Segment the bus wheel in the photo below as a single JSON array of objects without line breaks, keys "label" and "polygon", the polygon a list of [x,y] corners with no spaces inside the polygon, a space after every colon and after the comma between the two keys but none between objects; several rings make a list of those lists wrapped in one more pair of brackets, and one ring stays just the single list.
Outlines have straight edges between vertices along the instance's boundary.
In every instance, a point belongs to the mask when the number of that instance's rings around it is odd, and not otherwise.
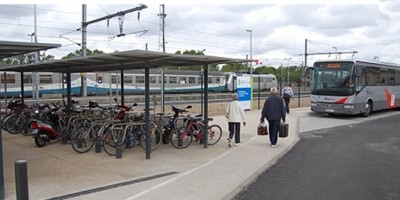
[{"label": "bus wheel", "polygon": [[368,101],[366,105],[366,109],[364,113],[363,114],[364,117],[367,117],[371,115],[373,109],[373,105],[371,101]]}]

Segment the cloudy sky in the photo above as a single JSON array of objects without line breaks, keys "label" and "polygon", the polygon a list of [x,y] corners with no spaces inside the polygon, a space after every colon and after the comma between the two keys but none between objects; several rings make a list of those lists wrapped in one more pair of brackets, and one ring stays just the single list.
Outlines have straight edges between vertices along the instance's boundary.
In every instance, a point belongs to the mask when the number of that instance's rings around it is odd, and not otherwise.
[{"label": "cloudy sky", "polygon": [[[307,53],[347,52],[357,51],[356,55],[350,54],[308,56],[308,62],[309,66],[316,60],[322,59],[347,58],[373,60],[375,56],[381,61],[400,63],[400,1],[394,0],[362,1],[365,3],[342,3],[320,4],[309,2],[298,4],[291,3],[283,4],[252,2],[248,4],[225,4],[221,2],[213,3],[205,1],[200,4],[169,2],[165,3],[165,30],[166,52],[173,53],[192,49],[202,51],[207,55],[224,56],[236,58],[246,58],[250,53],[250,34],[247,30],[251,30],[252,42],[252,57],[259,60],[265,65],[271,66],[287,65],[290,57],[290,65],[300,64],[304,61],[305,39],[307,39]],[[160,45],[160,3],[146,4],[147,8],[138,12],[126,14],[123,21],[122,32],[127,35],[120,37],[116,36],[121,32],[118,17],[88,25],[87,46],[90,50],[97,49],[107,52],[142,49],[148,44],[148,50],[157,51],[162,51]],[[80,48],[81,38],[80,26],[82,19],[82,4],[63,2],[59,4],[36,4],[38,41],[45,43],[59,43],[63,47],[45,52],[59,58]],[[34,31],[34,5],[25,4],[0,4],[0,40],[31,42],[31,35]],[[108,15],[140,6],[139,4],[113,4],[109,2],[105,4],[97,4],[92,2],[87,4],[87,21],[93,20]]]}]

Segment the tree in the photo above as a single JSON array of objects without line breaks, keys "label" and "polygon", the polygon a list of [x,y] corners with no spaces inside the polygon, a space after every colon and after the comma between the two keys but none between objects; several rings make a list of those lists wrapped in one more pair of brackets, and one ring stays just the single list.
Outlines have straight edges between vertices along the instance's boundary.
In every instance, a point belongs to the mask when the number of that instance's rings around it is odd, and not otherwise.
[{"label": "tree", "polygon": [[263,66],[255,68],[254,73],[256,73],[267,74],[267,73],[276,75],[277,73],[277,69],[275,67],[269,66],[271,67],[266,66]]},{"label": "tree", "polygon": [[[74,52],[72,52],[61,58],[62,59],[68,59],[72,58],[81,57],[82,55],[82,49],[79,49]],[[104,52],[100,50],[96,49],[92,51],[93,50],[87,49],[86,50],[86,54],[87,56],[98,55],[103,54]]]},{"label": "tree", "polygon": [[247,68],[247,66],[241,63],[234,63],[232,64],[228,64],[224,65],[221,69],[222,72],[240,72],[244,73],[248,71]]},{"label": "tree", "polygon": [[[4,59],[0,62],[1,63],[8,65],[19,65],[33,63],[35,60],[35,53],[31,53],[27,54],[19,55]],[[54,56],[52,55],[47,55],[43,53],[44,54],[39,54],[38,60],[41,61],[47,61],[54,60]]]},{"label": "tree", "polygon": [[[204,67],[201,65],[196,65],[194,66],[181,66],[175,67],[177,66],[172,67],[168,67],[169,69],[182,70],[187,70],[202,71],[200,70]],[[204,55],[204,51],[206,50],[185,50],[184,52],[178,51],[175,52],[175,54],[184,55]],[[209,71],[219,71],[219,69],[217,65],[215,64],[208,66]]]}]

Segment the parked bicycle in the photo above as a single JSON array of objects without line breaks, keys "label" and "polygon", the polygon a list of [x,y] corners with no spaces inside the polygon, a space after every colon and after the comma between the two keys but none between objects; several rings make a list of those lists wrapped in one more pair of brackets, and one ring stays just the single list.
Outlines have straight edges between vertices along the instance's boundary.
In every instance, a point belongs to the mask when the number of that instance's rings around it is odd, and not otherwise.
[{"label": "parked bicycle", "polygon": [[172,117],[170,117],[167,123],[163,125],[163,129],[162,140],[164,144],[168,144],[170,141],[171,135],[176,132],[176,119],[182,114],[188,112],[187,108],[188,109],[191,109],[192,107],[193,106],[189,105],[184,109],[180,109],[172,105],[171,104],[171,108],[174,113]]},{"label": "parked bicycle", "polygon": [[[192,143],[193,139],[204,142],[205,134],[207,137],[207,145],[214,145],[220,141],[222,134],[222,130],[220,126],[215,124],[209,126],[206,132],[203,131],[205,126],[204,122],[204,118],[201,116],[187,116],[189,117],[178,118],[175,120],[183,120],[186,124],[182,127],[176,127],[176,131],[171,136],[171,143],[175,148],[182,149],[188,147]],[[213,118],[208,118],[209,122],[213,120]]]},{"label": "parked bicycle", "polygon": [[109,129],[114,123],[123,122],[126,120],[127,114],[133,107],[138,105],[135,103],[129,107],[117,104],[119,111],[113,119],[107,118],[91,118],[89,123],[84,124],[74,129],[71,134],[71,143],[72,147],[76,152],[80,153],[84,153],[89,151],[94,145],[95,141],[100,141],[104,145],[103,143],[105,135],[109,132]]}]

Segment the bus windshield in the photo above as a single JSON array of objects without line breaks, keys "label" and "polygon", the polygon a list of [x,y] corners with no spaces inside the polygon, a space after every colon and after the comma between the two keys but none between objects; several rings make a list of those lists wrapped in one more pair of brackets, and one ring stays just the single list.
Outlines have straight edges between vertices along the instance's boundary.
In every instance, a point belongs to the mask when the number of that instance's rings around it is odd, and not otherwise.
[{"label": "bus windshield", "polygon": [[336,96],[349,95],[354,94],[355,91],[353,71],[354,63],[352,62],[316,62],[314,65],[312,88],[311,89],[311,94],[318,95],[329,95]]}]

